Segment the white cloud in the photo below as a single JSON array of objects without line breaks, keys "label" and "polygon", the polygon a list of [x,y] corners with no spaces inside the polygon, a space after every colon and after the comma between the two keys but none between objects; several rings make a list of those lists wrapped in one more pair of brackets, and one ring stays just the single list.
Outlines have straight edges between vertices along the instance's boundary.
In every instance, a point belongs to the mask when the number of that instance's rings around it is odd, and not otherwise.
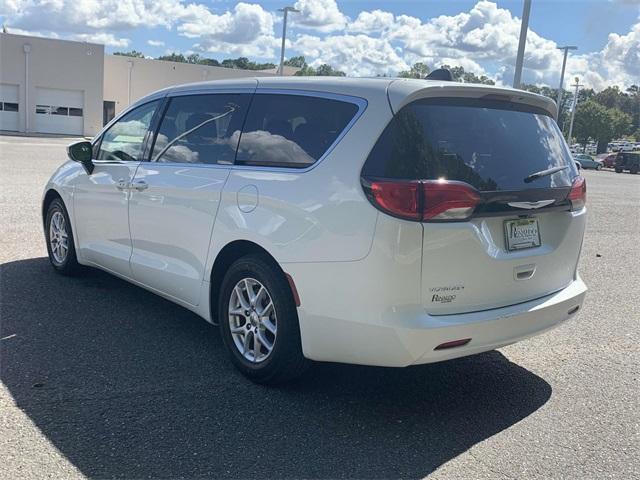
[{"label": "white cloud", "polygon": [[335,0],[298,0],[293,6],[301,12],[299,13],[293,13],[289,15],[293,25],[316,29],[322,32],[329,32],[344,29],[350,19],[340,11]]},{"label": "white cloud", "polygon": [[76,34],[69,37],[70,40],[82,41],[87,42],[107,45],[108,46],[121,48],[128,47],[131,43],[130,39],[126,38],[119,38],[109,33],[93,33],[91,34]]},{"label": "white cloud", "polygon": [[354,76],[374,76],[378,74],[392,74],[409,67],[386,39],[373,38],[365,35],[348,35],[330,36],[323,38],[307,35],[301,35],[293,43],[293,48],[307,57],[315,59],[311,63],[312,67],[327,63]]},{"label": "white cloud", "polygon": [[392,13],[379,10],[375,10],[371,12],[366,11],[360,12],[356,20],[348,25],[348,31],[355,32],[367,33],[382,32],[389,29],[394,26],[395,19]]},{"label": "white cloud", "polygon": [[165,45],[165,42],[160,40],[149,40],[148,39],[147,44],[153,47],[161,47]]}]

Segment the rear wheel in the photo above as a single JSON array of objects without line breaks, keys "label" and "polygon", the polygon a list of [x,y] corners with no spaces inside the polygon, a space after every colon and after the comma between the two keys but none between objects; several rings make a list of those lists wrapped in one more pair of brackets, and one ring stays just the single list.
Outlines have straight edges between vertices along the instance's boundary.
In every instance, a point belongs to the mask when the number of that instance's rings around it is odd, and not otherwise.
[{"label": "rear wheel", "polygon": [[291,380],[301,375],[309,363],[302,354],[299,326],[296,306],[288,283],[282,272],[266,257],[259,255],[248,255],[234,262],[227,272],[221,286],[218,315],[221,335],[233,363],[248,378],[258,383],[278,384]]},{"label": "rear wheel", "polygon": [[622,169],[620,168],[615,168],[615,172],[618,173],[622,173]]},{"label": "rear wheel", "polygon": [[637,166],[635,166],[630,168],[630,173],[633,174],[637,174],[639,170]]},{"label": "rear wheel", "polygon": [[61,199],[56,198],[49,205],[45,219],[45,231],[48,254],[50,262],[56,271],[64,275],[75,275],[81,272],[81,267],[77,261],[72,230],[67,211]]}]

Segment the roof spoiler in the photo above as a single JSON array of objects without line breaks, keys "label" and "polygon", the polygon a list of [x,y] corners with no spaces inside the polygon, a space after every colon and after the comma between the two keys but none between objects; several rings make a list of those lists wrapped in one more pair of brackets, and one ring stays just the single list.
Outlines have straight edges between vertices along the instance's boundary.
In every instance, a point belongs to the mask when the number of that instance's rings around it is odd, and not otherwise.
[{"label": "roof spoiler", "polygon": [[443,68],[438,69],[434,70],[428,74],[425,78],[427,80],[451,81],[455,81],[454,80],[453,76],[450,70]]}]

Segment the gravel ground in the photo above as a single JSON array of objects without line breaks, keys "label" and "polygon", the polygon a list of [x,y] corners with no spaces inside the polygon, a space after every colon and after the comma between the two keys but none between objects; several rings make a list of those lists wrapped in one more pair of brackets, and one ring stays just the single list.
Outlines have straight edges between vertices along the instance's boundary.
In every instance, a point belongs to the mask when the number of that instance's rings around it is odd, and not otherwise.
[{"label": "gravel ground", "polygon": [[0,304],[0,478],[184,478],[207,477],[258,478],[424,478],[640,478],[640,252],[640,175],[587,171],[589,218],[580,269],[590,289],[584,309],[576,319],[542,336],[493,352],[454,361],[399,370],[327,364],[316,365],[299,384],[277,389],[254,386],[235,372],[226,358],[216,329],[189,312],[139,288],[94,270],[79,280],[55,275],[47,263],[40,218],[40,194],[48,176],[63,159],[67,139],[0,136]]}]

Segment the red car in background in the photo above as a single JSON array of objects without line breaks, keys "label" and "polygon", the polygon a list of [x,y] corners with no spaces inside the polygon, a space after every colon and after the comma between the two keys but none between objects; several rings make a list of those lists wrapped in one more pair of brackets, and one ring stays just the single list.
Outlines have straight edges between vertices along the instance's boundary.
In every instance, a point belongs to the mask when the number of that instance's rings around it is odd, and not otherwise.
[{"label": "red car in background", "polygon": [[599,158],[599,159],[602,163],[603,167],[608,168],[614,168],[615,166],[615,162],[617,155],[617,153],[609,153],[611,154],[606,154]]}]

